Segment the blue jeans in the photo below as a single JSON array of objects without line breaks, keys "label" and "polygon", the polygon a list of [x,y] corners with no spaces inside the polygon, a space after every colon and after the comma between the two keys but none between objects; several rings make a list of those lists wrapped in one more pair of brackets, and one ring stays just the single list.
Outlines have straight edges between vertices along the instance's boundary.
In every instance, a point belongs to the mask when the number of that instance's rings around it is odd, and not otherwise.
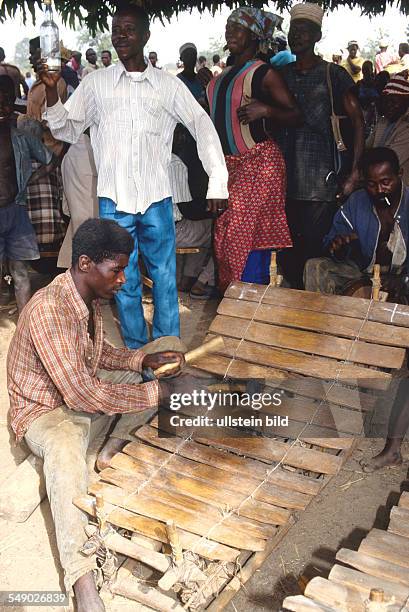
[{"label": "blue jeans", "polygon": [[153,294],[154,310],[152,336],[152,340],[164,336],[180,336],[178,300],[176,281],[175,229],[172,208],[172,199],[168,198],[152,204],[144,214],[135,214],[116,211],[116,205],[111,199],[102,197],[99,201],[99,212],[101,218],[114,220],[122,227],[128,230],[134,241],[134,248],[125,271],[126,282],[116,297],[123,339],[128,348],[138,348],[149,342],[142,304],[142,286],[138,263],[138,251],[140,250],[149,276],[153,282]]}]

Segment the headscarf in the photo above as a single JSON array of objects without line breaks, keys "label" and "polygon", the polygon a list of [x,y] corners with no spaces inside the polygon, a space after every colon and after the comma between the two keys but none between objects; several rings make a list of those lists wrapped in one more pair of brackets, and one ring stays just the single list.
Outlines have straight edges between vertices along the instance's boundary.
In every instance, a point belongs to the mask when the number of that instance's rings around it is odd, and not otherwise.
[{"label": "headscarf", "polygon": [[283,20],[283,18],[270,12],[267,12],[257,8],[243,6],[245,7],[240,7],[232,12],[227,21],[230,22],[236,23],[250,30],[256,36],[259,41],[261,51],[265,52],[272,41],[275,28],[280,28]]},{"label": "headscarf", "polygon": [[409,82],[404,76],[400,75],[396,75],[390,79],[390,80],[383,90],[381,94],[392,95],[400,95],[409,96]]}]

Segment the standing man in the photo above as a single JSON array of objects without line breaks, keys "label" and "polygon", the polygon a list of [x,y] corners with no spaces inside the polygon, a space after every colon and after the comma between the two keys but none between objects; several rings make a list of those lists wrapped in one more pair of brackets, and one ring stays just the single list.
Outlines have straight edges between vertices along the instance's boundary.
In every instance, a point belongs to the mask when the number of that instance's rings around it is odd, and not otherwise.
[{"label": "standing man", "polygon": [[356,84],[362,77],[362,65],[365,61],[360,57],[358,57],[359,46],[357,41],[349,41],[347,48],[348,52],[348,56],[345,61],[341,63],[341,66],[345,68]]},{"label": "standing man", "polygon": [[57,75],[43,68],[40,73],[47,90],[47,111],[45,116],[55,136],[74,143],[89,126],[98,176],[99,216],[115,220],[132,234],[134,246],[127,271],[127,281],[120,294],[116,296],[124,342],[130,348],[137,348],[147,342],[147,331],[142,308],[142,291],[137,257],[140,250],[153,284],[154,313],[152,339],[167,335],[179,336],[179,315],[176,282],[175,232],[172,211],[171,191],[168,173],[173,132],[177,122],[186,126],[197,142],[199,156],[209,177],[209,188],[207,194],[209,209],[216,214],[224,211],[227,205],[227,171],[220,143],[210,119],[180,80],[167,72],[154,69],[150,62],[145,62],[143,50],[150,37],[148,14],[135,4],[120,8],[114,15],[112,25],[112,42],[120,61],[109,70],[96,71],[83,81],[64,107],[59,99],[56,87]]},{"label": "standing man", "polygon": [[379,50],[376,55],[375,62],[376,74],[378,74],[384,70],[385,70],[388,65],[393,61],[392,55],[388,52],[388,42],[384,39],[379,42]]},{"label": "standing man", "polygon": [[380,106],[383,114],[379,118],[372,133],[368,139],[366,145],[368,148],[385,146],[393,150],[398,156],[400,166],[403,172],[403,181],[404,185],[409,186],[409,81],[401,75],[395,75],[391,79],[382,92]]},{"label": "standing man", "polygon": [[105,50],[101,52],[101,62],[105,68],[107,68],[112,65],[112,56],[111,51],[107,50]]},{"label": "standing man", "polygon": [[201,80],[199,79],[195,69],[197,62],[197,49],[194,43],[186,42],[179,48],[180,59],[183,63],[183,70],[176,75],[188,88],[194,97],[199,100],[205,97],[205,90]]},{"label": "standing man", "polygon": [[68,66],[72,68],[77,74],[77,75],[80,81],[81,80],[84,67],[81,63],[82,57],[82,53],[78,51],[73,51],[71,55],[71,58],[69,62],[68,61]]},{"label": "standing man", "polygon": [[286,211],[294,247],[280,254],[284,275],[289,283],[296,288],[303,288],[303,269],[307,259],[322,256],[321,246],[323,238],[330,229],[336,209],[336,196],[338,189],[335,172],[334,140],[331,125],[331,101],[328,81],[330,77],[336,113],[347,115],[352,123],[353,141],[352,173],[344,183],[343,191],[346,195],[352,192],[356,185],[359,177],[358,165],[364,146],[364,129],[362,113],[358,101],[352,91],[354,83],[343,67],[325,61],[314,52],[315,44],[321,39],[323,11],[315,2],[293,5],[288,39],[291,50],[296,56],[296,61],[283,67],[280,73],[297,102],[304,119],[302,126],[284,128],[279,135],[279,141],[287,163],[287,196]]},{"label": "standing man", "polygon": [[82,78],[95,71],[100,67],[97,64],[97,55],[94,49],[90,48],[86,51],[86,58],[88,63],[87,64],[82,73]]},{"label": "standing man", "polygon": [[[65,234],[66,226],[61,212],[62,196],[62,185],[60,165],[67,148],[65,144],[53,136],[49,128],[41,117],[46,107],[46,88],[36,73],[37,78],[27,97],[27,113],[18,117],[18,126],[22,129],[29,130],[32,134],[38,131],[44,144],[55,156],[55,164],[52,171],[33,180],[27,188],[27,209],[37,236],[40,252],[53,252],[59,249]],[[41,57],[40,37],[29,40],[29,60],[35,72]],[[68,95],[68,89],[64,78],[59,77],[56,85],[59,97],[65,102]],[[34,170],[38,168],[34,161]]]},{"label": "standing man", "polygon": [[[10,272],[13,279],[16,301],[19,314],[30,299],[31,293],[28,261],[40,258],[35,234],[26,209],[26,192],[29,181],[37,178],[49,172],[52,167],[52,153],[42,144],[40,140],[15,128],[14,104],[15,100],[15,88],[13,80],[8,75],[0,75],[0,241],[0,280],[3,276],[2,269],[3,260],[7,259]],[[34,175],[31,160],[38,160],[39,168]]]},{"label": "standing man", "polygon": [[409,44],[405,42],[406,43],[400,43],[398,51],[398,53],[400,60],[399,62],[402,68],[402,70],[409,70]]},{"label": "standing man", "polygon": [[35,78],[32,77],[31,72],[26,72],[25,77],[25,81],[28,88],[29,89],[31,88],[35,81]]},{"label": "standing man", "polygon": [[213,76],[217,76],[222,72],[222,68],[220,60],[220,56],[217,54],[215,54],[212,59],[213,63],[213,67],[211,69]]},{"label": "standing man", "polygon": [[156,68],[160,69],[158,65],[157,66],[158,58],[157,54],[155,51],[151,51],[149,54],[148,58],[153,67]]},{"label": "standing man", "polygon": [[4,49],[0,46],[0,75],[5,75],[9,76],[13,80],[15,87],[15,98],[22,98],[21,87],[23,90],[23,95],[27,96],[29,89],[22,74],[17,66],[12,65],[5,62],[5,54]]}]

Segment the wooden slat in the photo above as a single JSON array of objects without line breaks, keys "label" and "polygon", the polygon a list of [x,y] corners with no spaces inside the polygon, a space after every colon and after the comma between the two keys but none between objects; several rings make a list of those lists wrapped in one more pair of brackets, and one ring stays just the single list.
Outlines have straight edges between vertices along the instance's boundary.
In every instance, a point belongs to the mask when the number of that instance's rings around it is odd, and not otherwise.
[{"label": "wooden slat", "polygon": [[[206,515],[215,525],[222,517],[226,506],[216,506],[179,492],[172,488],[162,488],[160,494],[160,502],[176,509],[198,516]],[[144,479],[133,477],[119,469],[105,468],[107,469],[100,473],[101,479],[120,488],[126,494],[125,497],[137,495],[139,500],[143,500],[147,502],[147,508],[153,498],[154,501],[158,497],[158,492],[148,485],[140,488]],[[261,524],[260,522],[233,514],[232,516],[226,514],[223,523],[223,527],[247,534],[259,538],[267,538],[276,531],[270,524]],[[280,517],[288,519],[290,514],[288,511],[281,509]],[[285,524],[286,520],[281,520],[281,524]]]},{"label": "wooden slat", "polygon": [[379,345],[373,345],[369,343],[331,336],[324,334],[276,326],[273,319],[270,324],[253,322],[243,329],[243,323],[241,319],[231,316],[217,315],[211,324],[209,329],[210,333],[237,338],[271,346],[324,356],[341,360],[346,359],[351,362],[377,366],[385,368],[401,368],[405,358],[405,349]]},{"label": "wooden slat", "polygon": [[409,327],[409,307],[401,305],[373,301],[369,310],[369,300],[364,298],[358,298],[346,296],[325,295],[323,294],[291,289],[270,287],[266,290],[264,285],[249,284],[240,282],[233,282],[225,292],[225,297],[255,302],[259,302],[263,295],[263,303],[286,307],[296,304],[296,308],[315,311],[321,313],[334,314],[363,320],[368,316],[368,320],[405,327]]},{"label": "wooden slat", "polygon": [[217,438],[213,439],[201,438],[196,441],[204,444],[233,451],[243,455],[271,462],[277,462],[281,461],[285,464],[302,469],[319,473],[330,474],[336,474],[342,464],[342,460],[336,456],[295,445],[265,438]]},{"label": "wooden slat", "polygon": [[[153,427],[144,426],[135,431],[135,435],[140,439],[160,448],[173,453],[176,452],[180,455],[189,459],[233,473],[235,471],[240,475],[252,477],[261,481],[265,479],[269,466],[256,461],[212,448],[190,441],[180,445],[180,439],[170,438],[159,438],[158,433]],[[294,473],[288,474],[283,470],[276,469],[269,477],[269,482],[278,484],[307,494],[316,495],[320,489],[321,485],[319,481]]]},{"label": "wooden slat", "polygon": [[354,569],[341,566],[336,564],[331,570],[329,576],[329,580],[360,592],[368,597],[372,588],[378,588],[384,591],[386,599],[390,599],[394,595],[396,603],[403,604],[409,595],[409,587],[400,584],[383,578],[372,576]]},{"label": "wooden slat", "polygon": [[[243,517],[271,524],[284,524],[288,520],[290,515],[289,511],[260,501],[252,500],[242,503],[247,496],[236,492],[221,489],[215,484],[182,475],[162,467],[160,472],[145,488],[146,494],[152,494],[152,490],[168,488],[213,505],[219,509],[227,506],[232,509],[240,506],[239,515]],[[146,463],[140,462],[125,454],[119,453],[111,461],[111,466],[127,474],[129,478],[128,490],[132,490],[146,480],[149,475],[154,473],[155,467]],[[99,475],[102,479],[106,480],[104,471]]]},{"label": "wooden slat", "polygon": [[130,607],[137,609],[142,607],[142,609],[156,610],[162,612],[184,612],[184,608],[174,598],[170,597],[152,586],[148,585],[146,580],[139,580],[135,575],[139,567],[137,562],[128,558],[118,571],[111,587],[112,593],[123,597],[138,603]]},{"label": "wooden slat", "polygon": [[[127,495],[117,487],[103,483],[95,483],[90,486],[89,491],[93,494],[101,493],[107,501],[141,515],[161,521],[174,520],[176,526],[201,536],[205,536],[220,543],[247,550],[263,550],[266,541],[261,538],[257,538],[251,534],[247,535],[223,525],[218,525],[204,513],[197,515],[182,508],[178,508],[160,500],[141,495]],[[272,537],[274,529],[272,529],[268,537]]]},{"label": "wooden slat", "polygon": [[[142,535],[163,543],[168,543],[168,538],[164,524],[156,520],[148,518],[110,504],[105,500],[104,506],[107,513],[107,521],[113,525]],[[239,550],[224,545],[211,540],[207,540],[182,529],[178,529],[178,533],[183,550],[190,550],[195,549],[197,553],[206,558],[213,560],[221,560],[232,562],[236,559],[240,552]],[[91,494],[74,499],[75,505],[92,516],[95,516],[95,499]]]},{"label": "wooden slat", "polygon": [[363,540],[358,551],[379,559],[383,559],[389,562],[395,563],[403,567],[409,568],[409,560],[407,539],[388,532],[384,532],[377,529],[373,529],[369,533],[367,537]]},{"label": "wooden slat", "polygon": [[[196,442],[215,448],[226,449],[244,456],[263,461],[270,462],[280,462],[297,468],[320,473],[336,473],[343,462],[341,459],[333,455],[302,447],[298,443],[290,442],[283,442],[264,437],[258,437],[248,438],[240,437],[234,438],[229,436],[225,437],[220,436],[214,438],[200,437],[195,438]],[[158,424],[157,417],[150,423],[156,427]]]},{"label": "wooden slat", "polygon": [[399,501],[398,506],[407,509],[409,509],[409,492],[406,492],[406,491],[402,493]]},{"label": "wooden slat", "polygon": [[276,369],[240,361],[233,361],[229,358],[218,355],[211,354],[196,360],[191,367],[224,377],[227,372],[229,377],[239,379],[260,378],[274,388],[279,388],[310,398],[325,401],[359,410],[368,411],[372,410],[377,400],[374,396],[361,390],[351,389],[342,385],[342,381],[336,384],[327,383],[321,379],[304,377],[291,373],[287,373]]},{"label": "wooden slat", "polygon": [[[272,482],[261,486],[259,479],[242,476],[235,471],[228,471],[192,461],[183,457],[173,455],[169,462],[170,454],[158,448],[153,448],[139,442],[127,444],[123,451],[138,461],[142,461],[155,467],[167,461],[166,469],[177,474],[193,477],[201,482],[214,484],[224,492],[238,492],[244,495],[251,495],[255,489],[254,499],[285,508],[294,509],[304,509],[312,499],[312,495],[297,491],[299,487],[303,488],[304,483],[295,482],[289,473],[280,469],[272,474]],[[288,486],[294,486],[297,490],[293,490]],[[308,481],[307,488],[311,490]],[[287,488],[279,486],[284,484]]]},{"label": "wooden slat", "polygon": [[403,555],[407,551],[408,543],[407,539],[402,536],[378,529],[373,528],[368,534],[366,538],[381,543],[383,543],[395,549],[402,549]]},{"label": "wooden slat", "polygon": [[[309,401],[304,398],[296,397],[292,397],[281,395],[281,405],[268,407],[264,406],[260,411],[262,413],[274,414],[282,417],[287,416],[294,421],[299,421],[303,423],[309,423],[336,430],[353,434],[359,434],[362,432],[364,415],[361,412],[355,411],[331,404],[329,405],[318,402]],[[330,435],[327,431],[325,435]]]},{"label": "wooden slat", "polygon": [[335,608],[326,606],[318,603],[302,595],[298,595],[296,596],[292,596],[286,597],[283,603],[283,607],[287,610],[290,610],[296,612],[336,612]]},{"label": "wooden slat", "polygon": [[224,338],[224,348],[216,352],[222,355],[249,362],[300,374],[326,380],[341,380],[347,383],[373,389],[387,389],[391,380],[391,374],[362,366],[340,362],[334,359],[308,355],[282,349],[277,349],[256,343],[229,338]]},{"label": "wooden slat", "polygon": [[[409,539],[409,509],[402,507],[396,507],[396,506],[392,508],[390,515],[390,522],[388,528],[388,532],[391,532],[397,535],[403,536]],[[408,545],[409,547],[409,540]]]},{"label": "wooden slat", "polygon": [[358,335],[361,340],[384,345],[401,347],[405,348],[409,346],[409,329],[371,321],[362,322],[362,320],[349,317],[305,310],[288,306],[284,308],[275,304],[259,304],[224,298],[218,308],[218,314],[270,323],[293,328],[325,333],[342,337],[355,339]]},{"label": "wooden slat", "polygon": [[350,612],[362,612],[364,609],[364,602],[367,598],[367,596],[355,590],[320,577],[314,577],[307,585],[305,591],[305,596],[325,605],[331,606],[338,610]]},{"label": "wooden slat", "polygon": [[[348,435],[349,437],[332,438],[327,436],[332,434],[324,433],[327,431],[322,428],[314,428],[314,426],[309,426],[300,438],[301,442],[315,446],[320,448],[337,450],[350,451],[355,444],[356,438],[352,437],[352,434],[344,434],[340,432],[339,436]],[[312,435],[315,437],[308,437]]]},{"label": "wooden slat", "polygon": [[405,568],[393,563],[378,559],[360,552],[350,550],[345,548],[341,548],[336,555],[337,560],[345,564],[353,567],[374,577],[385,578],[394,582],[409,586],[409,569]]}]

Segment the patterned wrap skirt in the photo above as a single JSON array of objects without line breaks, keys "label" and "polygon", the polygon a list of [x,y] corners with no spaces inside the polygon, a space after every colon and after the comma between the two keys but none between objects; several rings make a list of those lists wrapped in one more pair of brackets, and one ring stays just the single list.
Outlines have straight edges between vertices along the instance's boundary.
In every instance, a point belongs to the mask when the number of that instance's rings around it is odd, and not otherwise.
[{"label": "patterned wrap skirt", "polygon": [[230,282],[240,280],[250,252],[254,250],[287,248],[292,246],[291,238],[285,213],[286,181],[286,172],[284,159],[278,145],[271,139],[258,144],[243,154],[226,156],[226,162],[229,175],[229,194],[228,209],[217,220],[215,225],[214,248],[218,266],[220,291],[224,293]]}]

